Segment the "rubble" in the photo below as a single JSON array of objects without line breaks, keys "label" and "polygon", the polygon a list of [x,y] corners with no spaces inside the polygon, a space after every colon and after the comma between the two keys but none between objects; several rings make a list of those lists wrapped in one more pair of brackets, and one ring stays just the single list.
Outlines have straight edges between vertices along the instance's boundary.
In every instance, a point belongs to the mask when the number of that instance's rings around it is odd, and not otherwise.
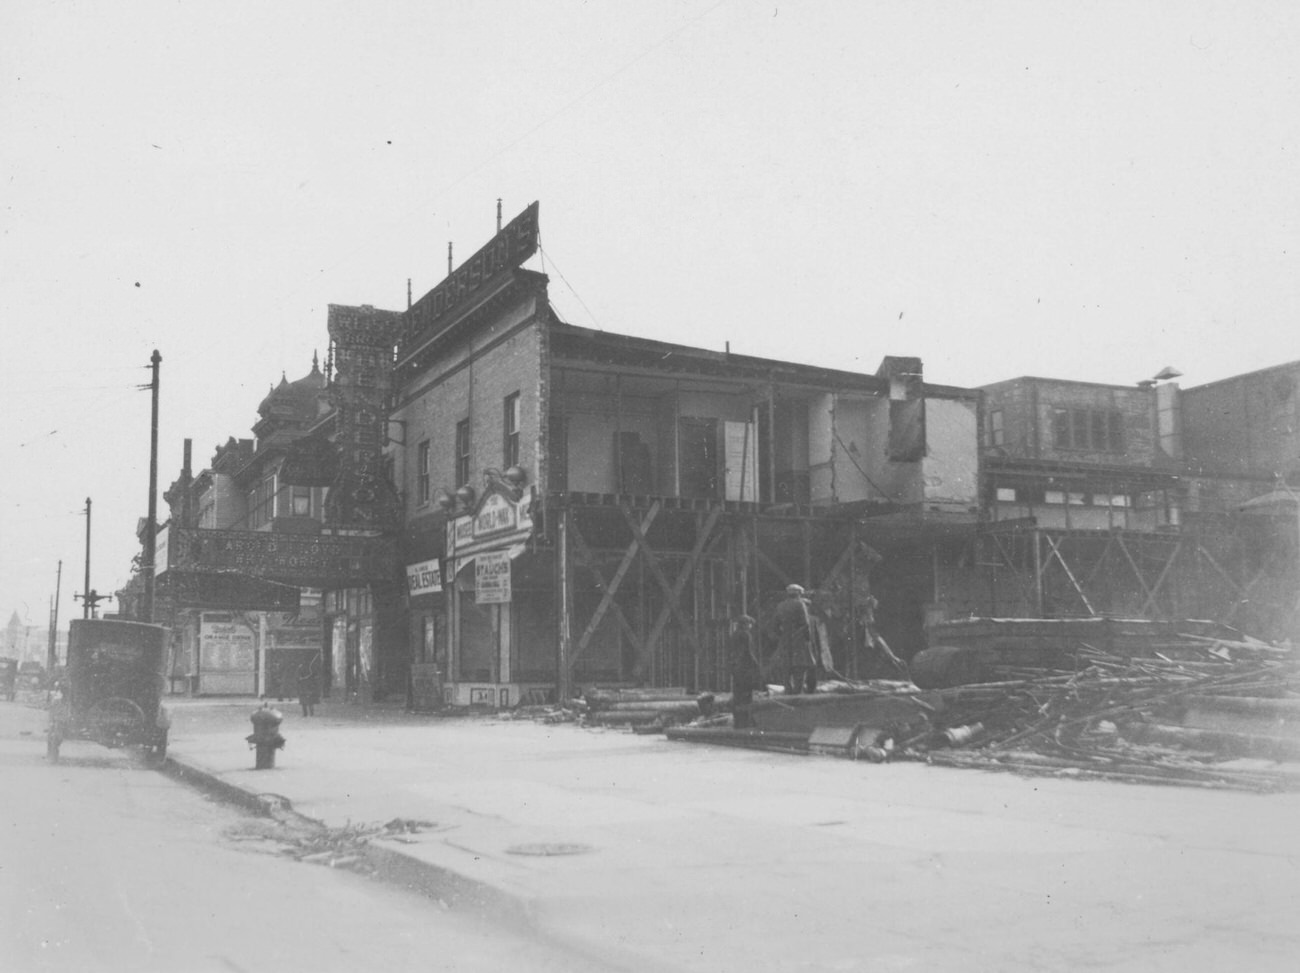
[{"label": "rubble", "polygon": [[1062,654],[1058,640],[1044,665],[1025,664],[1034,655],[1022,652],[1001,662],[985,657],[978,672],[983,681],[927,689],[905,680],[827,680],[814,694],[787,695],[776,685],[754,695],[751,729],[734,728],[729,693],[688,694],[684,688],[591,687],[561,705],[528,708],[514,717],[665,735],[672,740],[764,749],[796,754],[829,754],[878,763],[907,759],[939,765],[1066,777],[1270,791],[1300,789],[1300,663],[1290,647],[1250,639],[1174,632],[1165,626],[1158,639],[1124,644],[1120,652],[1079,642]]},{"label": "rubble", "polygon": [[[1080,777],[1242,788],[1266,791],[1288,789],[1300,782],[1300,768],[1288,769],[1283,762],[1300,759],[1300,671],[1290,650],[1249,639],[1231,641],[1192,635],[1157,648],[1148,656],[1123,656],[1082,645],[1077,649],[1077,671],[994,666],[998,681],[937,689],[944,704],[927,729],[897,748],[897,757],[939,764]],[[1258,759],[1248,770],[1233,763],[1243,757]],[[979,733],[954,732],[979,725]]]},{"label": "rubble", "polygon": [[1083,778],[1274,791],[1300,786],[1300,746],[1300,667],[1290,649],[1246,638],[1234,640],[1190,634],[1177,640],[1166,637],[1146,655],[1119,655],[1081,643],[1072,654],[1076,670],[1017,665],[985,666],[991,680],[924,691],[909,682],[829,683],[812,696],[771,696],[754,700],[755,730],[692,724],[666,730],[669,739],[799,752],[830,753],[868,761],[917,760],[934,764]]}]

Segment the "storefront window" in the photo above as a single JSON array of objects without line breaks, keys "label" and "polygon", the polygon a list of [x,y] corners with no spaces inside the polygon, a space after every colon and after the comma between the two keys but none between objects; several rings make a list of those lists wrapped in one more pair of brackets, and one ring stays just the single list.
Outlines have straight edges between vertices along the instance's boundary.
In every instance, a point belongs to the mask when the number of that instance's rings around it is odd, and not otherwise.
[{"label": "storefront window", "polygon": [[477,605],[475,590],[459,591],[459,677],[468,681],[494,681],[496,664],[498,658],[499,606],[494,604]]}]

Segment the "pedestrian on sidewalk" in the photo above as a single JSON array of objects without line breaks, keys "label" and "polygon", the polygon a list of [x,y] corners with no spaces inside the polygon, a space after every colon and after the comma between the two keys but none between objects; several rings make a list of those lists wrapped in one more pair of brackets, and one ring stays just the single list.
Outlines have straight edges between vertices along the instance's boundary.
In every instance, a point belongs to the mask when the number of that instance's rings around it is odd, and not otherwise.
[{"label": "pedestrian on sidewalk", "polygon": [[781,656],[786,664],[786,690],[792,694],[815,693],[817,684],[818,655],[814,645],[814,630],[808,602],[804,596],[805,589],[797,584],[789,584],[786,589],[786,596],[776,609],[774,623],[775,634]]},{"label": "pedestrian on sidewalk", "polygon": [[754,690],[761,685],[762,676],[754,632],[755,618],[743,613],[737,620],[734,630],[729,640],[729,661],[732,678],[732,697],[733,727],[738,728],[753,727],[752,706]]},{"label": "pedestrian on sidewalk", "polygon": [[314,716],[314,709],[320,698],[319,677],[320,654],[312,654],[309,661],[305,663],[299,668],[298,679],[299,698],[303,717]]}]

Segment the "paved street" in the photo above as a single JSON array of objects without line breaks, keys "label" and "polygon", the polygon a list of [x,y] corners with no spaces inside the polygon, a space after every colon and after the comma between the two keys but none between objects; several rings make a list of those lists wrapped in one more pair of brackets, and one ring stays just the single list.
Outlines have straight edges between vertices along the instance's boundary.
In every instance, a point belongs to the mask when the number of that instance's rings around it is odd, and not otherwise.
[{"label": "paved street", "polygon": [[484,973],[513,969],[554,973],[602,973],[611,967],[559,949],[519,926],[508,928],[444,908],[438,902],[353,873],[286,857],[308,835],[219,803],[148,768],[128,753],[70,741],[58,767],[44,762],[44,713],[21,703],[0,703],[0,967],[7,973],[223,973],[445,970]]},{"label": "paved street", "polygon": [[303,814],[335,826],[403,817],[435,822],[429,830],[386,845],[418,868],[401,874],[444,885],[449,900],[519,916],[558,940],[632,969],[719,970],[1206,970],[1247,963],[1252,971],[1293,970],[1300,943],[1293,916],[1300,901],[1300,797],[1038,778],[902,764],[880,765],[701,746],[623,732],[506,719],[414,717],[394,708],[328,704],[310,720],[285,703],[287,746],[272,771],[256,771],[244,741],[254,704],[179,702],[171,756],[223,785],[284,796]]}]

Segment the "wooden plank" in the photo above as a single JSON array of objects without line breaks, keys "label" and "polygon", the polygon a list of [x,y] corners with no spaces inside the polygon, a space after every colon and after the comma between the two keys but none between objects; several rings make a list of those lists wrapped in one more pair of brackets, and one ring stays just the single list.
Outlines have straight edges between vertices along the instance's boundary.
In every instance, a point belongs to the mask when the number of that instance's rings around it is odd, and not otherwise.
[{"label": "wooden plank", "polygon": [[1116,538],[1119,548],[1127,560],[1139,582],[1149,601],[1154,594],[1149,586],[1138,565],[1125,545],[1122,537],[1117,535]]},{"label": "wooden plank", "polygon": [[[570,524],[570,539],[575,554],[591,572],[600,586],[605,587],[603,575],[595,558],[575,524]],[[610,604],[621,627],[640,656],[644,651],[644,646],[640,638],[616,601],[611,600]],[[590,635],[584,635],[585,640],[573,649],[569,662],[570,669],[584,652],[590,639]]]},{"label": "wooden plank", "polygon": [[659,614],[646,640],[646,653],[653,658],[657,642],[670,613],[675,615],[685,634],[695,647],[697,654],[700,650],[699,638],[682,611],[679,601],[680,592],[692,574],[707,541],[722,512],[720,507],[715,506],[710,513],[685,564],[680,571],[675,584],[670,584],[660,568],[655,553],[646,542],[644,535],[628,512],[624,510],[624,516],[634,534],[641,542],[644,562],[666,595],[666,604]]},{"label": "wooden plank", "polygon": [[[615,604],[614,599],[627,573],[635,559],[640,542],[634,537],[612,579],[608,584],[603,579],[594,558],[581,535],[574,529],[587,556],[587,566],[591,569],[603,591],[603,596],[579,642],[577,650],[579,655],[583,652],[611,604]],[[650,509],[640,525],[643,533],[649,530],[660,510],[660,506],[656,503]],[[628,511],[628,506],[620,504],[623,510]]]},{"label": "wooden plank", "polygon": [[1068,579],[1083,603],[1089,614],[1095,616],[1097,613],[1080,585],[1062,554],[1058,542],[1049,534],[1044,534],[1053,555],[1063,569]]},{"label": "wooden plank", "polygon": [[1179,537],[1151,593],[1144,603],[1141,614],[1148,615],[1155,604],[1155,601],[1182,549],[1182,538]]}]

